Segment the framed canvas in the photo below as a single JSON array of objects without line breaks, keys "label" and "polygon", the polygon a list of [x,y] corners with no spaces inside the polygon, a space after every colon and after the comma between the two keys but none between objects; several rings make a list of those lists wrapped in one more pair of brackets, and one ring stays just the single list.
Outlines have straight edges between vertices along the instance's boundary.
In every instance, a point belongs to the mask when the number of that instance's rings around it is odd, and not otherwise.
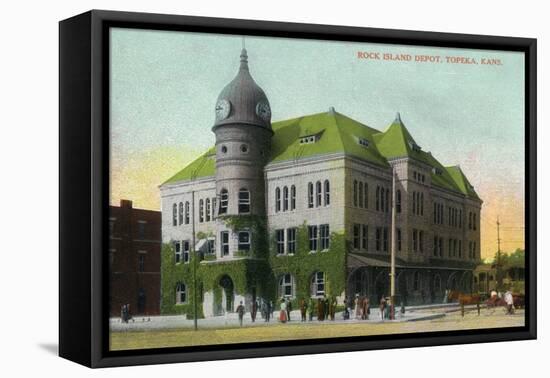
[{"label": "framed canvas", "polygon": [[536,337],[536,44],[534,39],[102,11],[94,10],[60,22],[60,356],[91,367],[146,364],[532,339]]}]

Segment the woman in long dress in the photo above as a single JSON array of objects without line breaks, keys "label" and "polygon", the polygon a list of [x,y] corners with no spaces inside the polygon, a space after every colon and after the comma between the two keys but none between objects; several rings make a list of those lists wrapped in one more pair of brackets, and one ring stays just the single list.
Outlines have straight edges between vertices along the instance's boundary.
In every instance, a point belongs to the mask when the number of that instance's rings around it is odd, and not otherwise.
[{"label": "woman in long dress", "polygon": [[286,304],[284,298],[281,302],[280,309],[279,321],[283,323],[286,323],[287,319]]}]

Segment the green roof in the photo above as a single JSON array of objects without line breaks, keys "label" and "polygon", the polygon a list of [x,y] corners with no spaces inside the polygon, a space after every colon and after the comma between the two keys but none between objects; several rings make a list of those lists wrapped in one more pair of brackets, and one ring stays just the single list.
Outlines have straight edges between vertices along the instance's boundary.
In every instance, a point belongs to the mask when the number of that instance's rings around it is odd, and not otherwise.
[{"label": "green roof", "polygon": [[[272,126],[274,133],[271,152],[271,162],[277,162],[302,159],[307,157],[337,153],[343,153],[363,159],[384,167],[389,166],[388,162],[377,150],[373,137],[378,131],[336,112],[330,111],[274,123]],[[300,138],[306,136],[315,136],[319,139],[314,143],[301,143]],[[370,147],[366,148],[359,144],[359,139],[364,139],[368,141]]]},{"label": "green roof", "polygon": [[199,178],[211,176],[215,175],[215,147],[211,147],[208,151],[192,162],[180,171],[163,183],[163,185],[166,184],[173,183],[186,180],[193,180]]},{"label": "green roof", "polygon": [[[381,132],[332,110],[330,111],[272,123],[273,134],[272,141],[270,163],[289,161],[295,161],[310,157],[341,153],[364,160],[382,167],[390,167],[388,160],[403,157],[415,159],[432,167],[431,179],[433,185],[478,199],[480,199],[462,171],[458,166],[445,167],[429,152],[423,151],[413,138],[401,120],[399,114],[385,132]],[[191,180],[215,175],[215,147],[211,148],[164,183],[168,184],[186,180]],[[317,138],[314,143],[302,143],[301,138],[310,136]]]}]

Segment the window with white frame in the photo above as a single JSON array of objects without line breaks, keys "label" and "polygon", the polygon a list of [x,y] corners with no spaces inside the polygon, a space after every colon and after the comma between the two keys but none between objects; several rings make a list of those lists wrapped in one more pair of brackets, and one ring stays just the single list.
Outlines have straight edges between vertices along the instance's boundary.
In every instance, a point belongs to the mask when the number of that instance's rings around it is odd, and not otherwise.
[{"label": "window with white frame", "polygon": [[275,231],[276,241],[276,250],[278,255],[281,255],[285,253],[285,248],[284,229],[279,229]]},{"label": "window with white frame", "polygon": [[311,295],[314,296],[324,296],[325,292],[325,276],[324,272],[315,272],[312,277],[311,282]]},{"label": "window with white frame", "polygon": [[363,182],[359,182],[358,200],[358,204],[360,208],[363,208],[363,199],[364,201],[363,192]]},{"label": "window with white frame", "polygon": [[223,188],[220,192],[220,203],[219,214],[226,214],[228,210],[228,206],[229,198],[227,189]]},{"label": "window with white frame", "polygon": [[175,263],[180,263],[182,260],[182,252],[181,245],[180,241],[176,241],[172,244],[174,245],[175,259]]},{"label": "window with white frame", "polygon": [[353,187],[353,206],[356,207],[358,206],[358,184],[357,180],[354,180]]},{"label": "window with white frame", "polygon": [[290,210],[295,210],[296,208],[296,188],[293,184],[291,187],[290,194]]},{"label": "window with white frame", "polygon": [[205,218],[206,222],[208,222],[210,221],[211,213],[211,205],[210,198],[207,198],[206,201],[206,209]]},{"label": "window with white frame", "polygon": [[249,251],[251,247],[251,244],[250,231],[239,231],[238,234],[238,250],[241,251]]},{"label": "window with white frame", "polygon": [[284,186],[283,191],[283,211],[288,211],[289,207],[289,190],[287,186]]},{"label": "window with white frame", "polygon": [[205,222],[204,221],[204,201],[205,200],[201,199],[199,201],[199,223]]},{"label": "window with white frame", "polygon": [[250,211],[250,193],[247,189],[243,188],[239,189],[238,206],[239,213],[249,213]]},{"label": "window with white frame", "polygon": [[183,304],[187,302],[187,295],[186,286],[183,282],[179,282],[176,286],[176,304]]},{"label": "window with white frame", "polygon": [[177,226],[177,205],[175,202],[173,205],[172,222],[173,226]]},{"label": "window with white frame", "polygon": [[316,207],[317,207],[321,206],[322,202],[322,186],[320,181],[317,181],[316,184]]},{"label": "window with white frame", "polygon": [[184,209],[183,202],[180,202],[179,205],[178,220],[179,225],[183,224],[184,216]]},{"label": "window with white frame", "polygon": [[368,185],[365,181],[364,186],[364,207],[367,208],[369,207],[368,194]]},{"label": "window with white frame", "polygon": [[323,224],[319,226],[320,232],[320,244],[321,250],[328,250],[330,247],[330,234],[329,225],[327,224]]},{"label": "window with white frame", "polygon": [[275,190],[275,212],[280,212],[281,210],[281,190],[278,186]]},{"label": "window with white frame", "polygon": [[207,239],[207,246],[206,253],[209,254],[215,254],[216,247],[215,242],[215,238],[213,237]]},{"label": "window with white frame", "polygon": [[221,231],[220,234],[221,255],[222,257],[225,256],[229,255],[229,232],[227,231]]},{"label": "window with white frame", "polygon": [[314,183],[310,182],[308,184],[308,208],[313,208],[314,206],[314,189],[313,184]]},{"label": "window with white frame", "polygon": [[185,204],[185,224],[189,224],[190,222],[190,205],[189,201],[186,201]]},{"label": "window with white frame", "polygon": [[324,183],[324,206],[329,206],[330,204],[330,184],[329,180],[325,180]]},{"label": "window with white frame", "polygon": [[182,242],[183,261],[184,263],[188,263],[190,258],[190,242],[187,240],[186,240]]},{"label": "window with white frame", "polygon": [[308,226],[308,227],[309,247],[310,251],[317,251],[318,247],[318,227],[316,226]]},{"label": "window with white frame", "polygon": [[283,297],[288,298],[294,297],[294,282],[293,278],[291,274],[283,274],[279,279],[279,297]]},{"label": "window with white frame", "polygon": [[295,228],[290,228],[288,229],[287,230],[287,253],[290,254],[294,254],[296,250],[296,237],[297,229]]}]

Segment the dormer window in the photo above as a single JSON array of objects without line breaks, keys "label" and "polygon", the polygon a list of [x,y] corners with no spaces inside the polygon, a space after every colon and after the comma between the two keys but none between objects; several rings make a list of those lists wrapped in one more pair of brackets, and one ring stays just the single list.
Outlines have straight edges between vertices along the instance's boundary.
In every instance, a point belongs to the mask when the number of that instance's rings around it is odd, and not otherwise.
[{"label": "dormer window", "polygon": [[305,136],[300,138],[300,144],[312,144],[318,141],[318,136],[316,135],[308,135],[310,136]]},{"label": "dormer window", "polygon": [[442,175],[442,173],[443,173],[441,169],[437,167],[434,167],[432,170],[432,172],[436,175]]},{"label": "dormer window", "polygon": [[363,138],[359,138],[358,141],[359,144],[364,147],[367,148],[369,147],[369,142],[368,140]]},{"label": "dormer window", "polygon": [[409,141],[409,145],[412,150],[416,152],[420,152],[422,148],[418,145],[412,141]]}]

